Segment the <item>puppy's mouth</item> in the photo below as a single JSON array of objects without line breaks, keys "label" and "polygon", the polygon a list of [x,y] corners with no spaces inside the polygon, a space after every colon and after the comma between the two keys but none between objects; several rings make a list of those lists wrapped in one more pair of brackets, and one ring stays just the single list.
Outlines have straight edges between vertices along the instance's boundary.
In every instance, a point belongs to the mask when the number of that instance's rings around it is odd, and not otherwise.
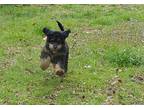
[{"label": "puppy's mouth", "polygon": [[60,49],[54,48],[52,48],[51,51],[56,52]]},{"label": "puppy's mouth", "polygon": [[58,49],[50,49],[52,52],[53,53],[55,54],[56,53],[60,50]]},{"label": "puppy's mouth", "polygon": [[56,52],[62,48],[62,45],[57,45],[49,44],[49,47],[51,51]]}]

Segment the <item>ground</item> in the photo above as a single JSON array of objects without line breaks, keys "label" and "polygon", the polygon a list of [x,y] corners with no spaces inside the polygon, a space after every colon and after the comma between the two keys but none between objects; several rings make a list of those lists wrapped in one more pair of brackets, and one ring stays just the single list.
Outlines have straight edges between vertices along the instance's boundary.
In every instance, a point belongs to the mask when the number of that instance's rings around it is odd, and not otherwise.
[{"label": "ground", "polygon": [[[66,104],[97,104],[144,104],[144,31],[144,5],[0,5],[0,82],[0,104],[57,104],[61,105]],[[65,28],[70,28],[72,32],[67,40],[70,50],[68,72],[62,83],[60,78],[56,76],[51,67],[47,71],[42,71],[39,66],[39,59],[41,48],[44,44],[42,28],[46,26],[51,29],[59,30],[55,21],[51,20],[51,18],[56,18],[64,24]]]}]

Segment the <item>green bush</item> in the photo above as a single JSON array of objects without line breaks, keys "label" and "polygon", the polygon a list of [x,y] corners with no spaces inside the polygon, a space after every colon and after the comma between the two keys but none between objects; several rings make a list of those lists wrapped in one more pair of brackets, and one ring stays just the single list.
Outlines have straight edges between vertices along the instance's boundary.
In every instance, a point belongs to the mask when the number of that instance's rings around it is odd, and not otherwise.
[{"label": "green bush", "polygon": [[125,66],[125,67],[130,66],[139,66],[144,64],[143,53],[142,55],[143,51],[141,49],[131,48],[127,48],[125,49],[118,49],[114,51],[110,51],[106,54],[106,58],[107,58],[109,62],[122,67]]}]

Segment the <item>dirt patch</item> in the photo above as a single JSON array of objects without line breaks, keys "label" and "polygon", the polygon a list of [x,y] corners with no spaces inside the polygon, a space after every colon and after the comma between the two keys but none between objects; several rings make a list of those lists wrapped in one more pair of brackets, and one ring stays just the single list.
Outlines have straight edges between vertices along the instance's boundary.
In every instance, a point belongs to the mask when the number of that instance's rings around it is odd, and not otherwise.
[{"label": "dirt patch", "polygon": [[144,84],[144,75],[142,74],[138,74],[131,76],[131,79],[132,81],[140,84]]},{"label": "dirt patch", "polygon": [[119,89],[121,85],[122,81],[120,77],[119,76],[115,76],[108,82],[108,86],[106,90],[107,97],[104,103],[104,104],[111,105],[109,104],[114,104],[115,103],[113,97],[114,99],[114,97],[116,93]]}]

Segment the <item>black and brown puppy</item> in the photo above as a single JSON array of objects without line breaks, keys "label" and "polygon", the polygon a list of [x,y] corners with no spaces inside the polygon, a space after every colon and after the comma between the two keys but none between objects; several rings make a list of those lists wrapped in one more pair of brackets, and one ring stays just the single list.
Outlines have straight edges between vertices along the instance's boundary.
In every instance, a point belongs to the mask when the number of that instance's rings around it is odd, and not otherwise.
[{"label": "black and brown puppy", "polygon": [[50,63],[52,63],[54,68],[54,70],[56,73],[56,75],[63,76],[67,72],[68,62],[69,49],[67,44],[66,41],[65,41],[71,31],[70,30],[66,30],[65,32],[63,25],[58,21],[56,21],[61,30],[62,31],[57,31],[46,29],[48,28],[43,28],[43,31],[47,38],[46,39],[46,43],[41,52],[41,57],[40,55],[41,60],[41,64],[40,66],[42,70],[46,70],[49,66]]}]

